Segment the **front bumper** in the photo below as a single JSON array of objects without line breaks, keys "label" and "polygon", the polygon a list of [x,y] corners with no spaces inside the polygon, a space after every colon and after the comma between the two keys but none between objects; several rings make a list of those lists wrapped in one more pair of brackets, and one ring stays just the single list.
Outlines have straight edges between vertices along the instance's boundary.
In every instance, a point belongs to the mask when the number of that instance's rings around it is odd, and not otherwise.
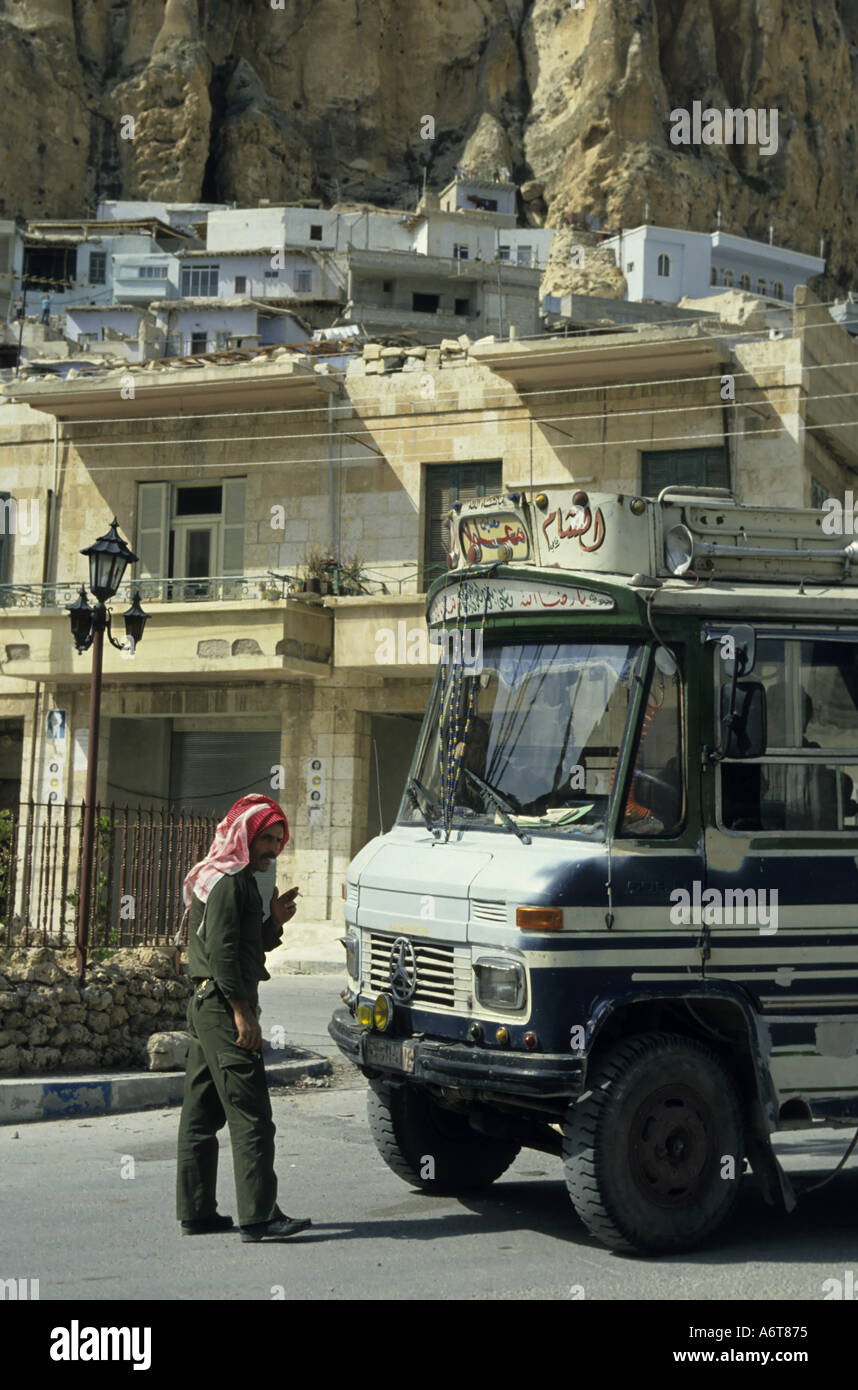
[{"label": "front bumper", "polygon": [[491,1049],[470,1044],[445,1042],[421,1037],[391,1038],[393,1042],[406,1041],[414,1048],[414,1066],[406,1073],[403,1069],[367,1060],[367,1043],[370,1037],[380,1037],[356,1023],[346,1008],[336,1010],[328,1026],[329,1034],[346,1057],[368,1075],[411,1080],[454,1088],[530,1097],[576,1096],[584,1087],[585,1063],[583,1057],[571,1055],[522,1053]]}]

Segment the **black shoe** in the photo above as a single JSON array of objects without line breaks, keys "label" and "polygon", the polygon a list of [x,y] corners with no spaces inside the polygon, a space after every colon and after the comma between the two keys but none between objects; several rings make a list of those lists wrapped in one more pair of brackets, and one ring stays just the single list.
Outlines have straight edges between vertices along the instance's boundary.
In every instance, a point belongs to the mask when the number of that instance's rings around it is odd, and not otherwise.
[{"label": "black shoe", "polygon": [[239,1227],[242,1242],[258,1242],[266,1238],[283,1239],[296,1234],[310,1227],[312,1223],[309,1218],[292,1218],[282,1213],[278,1210],[277,1215],[269,1221]]},{"label": "black shoe", "polygon": [[233,1229],[233,1220],[229,1215],[216,1215],[212,1217],[203,1219],[183,1221],[181,1223],[183,1235],[198,1235],[216,1233],[222,1233]]}]

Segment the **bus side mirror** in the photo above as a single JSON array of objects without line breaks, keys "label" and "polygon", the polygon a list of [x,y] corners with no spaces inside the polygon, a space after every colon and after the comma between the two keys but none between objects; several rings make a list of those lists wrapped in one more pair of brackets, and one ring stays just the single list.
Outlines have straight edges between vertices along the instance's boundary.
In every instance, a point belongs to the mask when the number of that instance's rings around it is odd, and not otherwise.
[{"label": "bus side mirror", "polygon": [[762,683],[757,681],[731,681],[721,686],[721,712],[722,742],[721,757],[732,759],[747,759],[760,757],[765,753],[767,742],[766,692]]}]

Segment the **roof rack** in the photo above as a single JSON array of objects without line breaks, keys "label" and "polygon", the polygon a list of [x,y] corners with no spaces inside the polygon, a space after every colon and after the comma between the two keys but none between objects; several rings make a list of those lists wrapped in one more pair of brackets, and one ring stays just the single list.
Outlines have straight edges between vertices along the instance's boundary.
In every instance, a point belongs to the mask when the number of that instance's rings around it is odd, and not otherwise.
[{"label": "roof rack", "polygon": [[659,494],[656,506],[656,524],[660,531],[656,548],[661,560],[660,573],[676,577],[755,580],[772,583],[819,579],[835,582],[849,579],[852,566],[858,563],[858,540],[822,530],[826,513],[813,509],[740,504],[731,489],[668,487]]}]

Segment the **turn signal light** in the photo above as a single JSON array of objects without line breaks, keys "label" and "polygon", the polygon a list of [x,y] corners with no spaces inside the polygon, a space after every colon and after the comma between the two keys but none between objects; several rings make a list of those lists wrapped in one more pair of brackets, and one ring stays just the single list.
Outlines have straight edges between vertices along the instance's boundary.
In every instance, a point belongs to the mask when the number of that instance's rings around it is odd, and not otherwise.
[{"label": "turn signal light", "polygon": [[523,907],[518,907],[516,911],[516,925],[523,930],[543,931],[559,931],[563,929],[563,913],[561,908]]},{"label": "turn signal light", "polygon": [[366,1003],[361,1003],[357,1005],[356,1016],[358,1022],[363,1028],[371,1029],[373,1022],[373,1009],[371,1005]]},{"label": "turn signal light", "polygon": [[509,1041],[509,1033],[506,1027],[501,1026],[497,1028],[495,1036],[498,1044],[502,1046],[508,1045]]}]

